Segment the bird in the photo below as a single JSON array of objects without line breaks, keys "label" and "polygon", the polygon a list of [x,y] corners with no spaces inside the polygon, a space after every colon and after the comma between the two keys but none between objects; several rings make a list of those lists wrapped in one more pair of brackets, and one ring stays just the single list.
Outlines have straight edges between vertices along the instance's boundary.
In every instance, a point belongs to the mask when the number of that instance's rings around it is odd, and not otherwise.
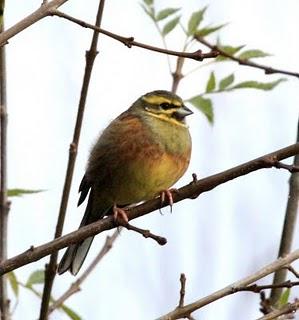
[{"label": "bird", "polygon": [[[186,171],[190,161],[192,143],[188,125],[186,123],[185,118],[193,113],[190,109],[185,106],[183,100],[177,95],[171,92],[163,90],[156,90],[143,95],[133,103],[129,109],[122,113],[109,124],[103,131],[92,148],[89,157],[86,170],[79,188],[80,196],[77,206],[81,205],[88,196],[87,206],[79,228],[94,222],[108,215],[113,215],[115,220],[120,219],[129,222],[124,208],[129,205],[135,204],[160,196],[164,199],[167,195],[170,205],[172,205],[172,194],[169,188],[173,186]],[[80,243],[69,245],[58,266],[57,272],[61,274],[69,270],[74,276],[78,273],[85,259],[93,240],[91,236]]]}]

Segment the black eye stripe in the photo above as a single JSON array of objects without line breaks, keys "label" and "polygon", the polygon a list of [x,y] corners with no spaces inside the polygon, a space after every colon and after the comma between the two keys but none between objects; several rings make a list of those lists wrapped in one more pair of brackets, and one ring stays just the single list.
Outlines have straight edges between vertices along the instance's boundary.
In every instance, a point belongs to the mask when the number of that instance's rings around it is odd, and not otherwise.
[{"label": "black eye stripe", "polygon": [[176,105],[165,102],[164,102],[159,105],[161,109],[162,108],[164,110],[175,109],[173,108],[178,108]]}]

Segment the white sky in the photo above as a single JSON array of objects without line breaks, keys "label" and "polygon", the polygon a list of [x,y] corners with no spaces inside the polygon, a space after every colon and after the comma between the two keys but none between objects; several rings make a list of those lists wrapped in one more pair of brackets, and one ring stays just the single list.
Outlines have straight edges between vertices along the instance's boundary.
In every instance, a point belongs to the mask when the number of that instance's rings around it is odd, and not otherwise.
[{"label": "white sky", "polygon": [[[164,209],[164,215],[153,213],[133,222],[169,239],[168,244],[163,247],[132,232],[124,231],[112,250],[105,258],[94,273],[82,286],[82,290],[66,303],[85,319],[152,319],[173,309],[178,304],[180,272],[187,275],[186,304],[191,302],[251,273],[276,258],[288,190],[288,172],[271,169],[259,171],[221,186],[195,200],[187,200],[175,205],[173,215]],[[84,66],[84,52],[89,46],[92,32],[57,18],[47,18],[10,40],[7,47],[8,73],[9,142],[9,188],[46,189],[44,193],[13,199],[10,217],[9,240],[9,257],[13,256],[33,246],[52,240],[57,217],[69,148],[72,137]],[[247,90],[214,96],[215,124],[212,128],[198,111],[189,121],[194,145],[190,168],[177,186],[190,182],[192,173],[196,172],[199,177],[204,177],[288,145],[294,143],[298,116],[298,84],[295,78],[291,78],[270,93]],[[74,231],[79,223],[85,207],[76,208],[77,187],[83,174],[89,149],[101,130],[116,116],[123,111],[140,95],[154,89],[169,89],[171,82],[165,56],[136,48],[129,49],[111,39],[101,36],[99,49],[90,86],[75,172],[64,232]],[[245,1],[156,1],[159,7],[181,7],[186,21],[191,12],[209,3],[205,23],[231,23],[220,33],[222,41],[233,45],[247,44],[249,48],[258,48],[275,55],[259,61],[272,66],[295,71],[299,70],[297,33],[299,5],[298,1],[259,0]],[[161,42],[153,24],[140,8],[139,1],[106,1],[102,27],[125,36],[134,36],[137,41],[160,46]],[[186,99],[203,91],[210,71],[214,70],[218,79],[236,71],[237,80],[274,81],[279,75],[266,76],[260,71],[227,63],[200,69],[181,83],[177,93]],[[259,316],[258,296],[251,293],[240,293],[206,307],[193,315],[199,319],[252,319]],[[7,1],[6,25],[10,26],[37,8],[41,1],[12,1]],[[20,300],[14,315],[14,319],[37,319],[40,300],[22,289]],[[61,10],[87,21],[93,22],[98,2],[94,0],[86,4],[70,0]],[[57,298],[76,279],[68,274],[56,278],[53,294]],[[44,266],[47,258],[15,271],[19,280],[25,282],[31,272]],[[169,37],[169,49],[181,50],[182,34],[178,31]],[[104,233],[95,239],[85,265],[96,255],[105,237]],[[186,65],[186,71],[197,67],[199,62],[189,61]],[[56,312],[52,319],[67,319],[63,313]],[[297,234],[294,247],[299,247]]]}]

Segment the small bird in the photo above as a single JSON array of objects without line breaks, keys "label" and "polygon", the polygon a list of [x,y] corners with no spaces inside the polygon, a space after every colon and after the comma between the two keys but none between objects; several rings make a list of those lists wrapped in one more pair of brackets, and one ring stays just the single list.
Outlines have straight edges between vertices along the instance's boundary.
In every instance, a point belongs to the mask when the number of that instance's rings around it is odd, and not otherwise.
[{"label": "small bird", "polygon": [[[80,227],[85,226],[112,213],[115,219],[121,219],[125,222],[129,222],[123,207],[148,200],[161,194],[161,198],[168,196],[169,203],[172,204],[172,197],[169,189],[185,172],[189,164],[191,152],[191,139],[188,127],[185,122],[185,117],[194,113],[186,107],[180,97],[168,91],[157,90],[143,95],[126,111],[113,120],[102,133],[93,147],[90,154],[86,171],[79,188],[80,196],[78,206],[84,201],[89,193],[87,206]],[[74,275],[78,273],[85,259],[94,237],[90,237],[81,242],[69,246],[58,266],[58,273],[61,274],[68,270]]]}]

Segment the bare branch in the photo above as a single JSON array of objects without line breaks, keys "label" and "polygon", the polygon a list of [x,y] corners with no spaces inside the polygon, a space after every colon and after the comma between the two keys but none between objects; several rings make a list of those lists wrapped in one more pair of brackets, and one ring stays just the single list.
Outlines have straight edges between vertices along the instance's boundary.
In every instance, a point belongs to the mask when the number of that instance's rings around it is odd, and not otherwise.
[{"label": "bare branch", "polygon": [[[283,165],[282,167],[292,172],[289,182],[289,191],[283,227],[281,237],[279,250],[278,257],[283,257],[291,251],[293,239],[294,237],[298,213],[299,195],[299,174],[298,170],[293,171],[292,168],[298,169],[299,165],[299,156],[298,154],[294,157],[293,166]],[[273,284],[281,283],[286,280],[287,274],[287,269],[282,269],[275,272],[273,280]],[[270,295],[270,303],[274,306],[279,299],[283,289],[272,289]],[[297,142],[299,142],[299,120],[298,118],[297,138]],[[279,161],[278,164],[282,165]]]},{"label": "bare branch", "polygon": [[299,259],[299,249],[282,258],[280,258],[265,266],[253,274],[234,283],[224,288],[196,301],[181,308],[176,308],[172,311],[158,318],[158,320],[171,320],[178,319],[186,317],[196,310],[197,310],[215,301],[239,291],[239,288],[245,287],[270,274],[297,259]]},{"label": "bare branch", "polygon": [[[9,208],[10,204],[7,198],[7,110],[6,69],[6,63],[5,48],[0,46],[0,131],[0,181],[0,245],[0,262],[7,259],[7,242],[8,238],[7,236],[8,220]],[[7,277],[0,277],[0,316],[2,320],[6,320],[9,319],[9,302],[7,292]],[[4,20],[3,16],[4,6],[3,0],[1,3],[1,19],[0,32],[3,32],[4,28]]]},{"label": "bare branch", "polygon": [[227,53],[216,45],[214,45],[209,42],[204,38],[199,36],[195,36],[195,39],[206,46],[212,50],[218,51],[220,55],[229,58],[229,59],[238,63],[241,65],[243,65],[255,68],[264,70],[265,74],[273,74],[278,73],[296,77],[299,78],[299,73],[295,72],[278,69],[263,65],[255,63],[250,60],[241,59]]},{"label": "bare branch", "polygon": [[255,284],[248,286],[234,288],[234,292],[248,291],[251,292],[255,293],[259,293],[264,290],[268,289],[285,288],[292,288],[293,286],[297,286],[299,285],[299,281],[291,281],[289,280],[278,284],[260,285]]},{"label": "bare branch", "polygon": [[80,287],[83,282],[91,273],[98,264],[102,259],[111,249],[113,245],[113,244],[119,235],[121,231],[117,230],[111,235],[113,236],[107,236],[104,244],[101,250],[81,276],[73,283],[71,285],[68,289],[63,295],[53,302],[49,308],[49,313],[53,312],[54,310],[58,308],[72,295],[79,291],[80,291]]},{"label": "bare branch", "polygon": [[182,273],[180,277],[180,285],[181,283],[180,296],[179,303],[178,307],[180,308],[184,306],[185,290],[186,281],[186,277],[184,273]]},{"label": "bare branch", "polygon": [[[271,153],[227,170],[200,180],[194,181],[187,185],[177,190],[173,195],[173,199],[174,203],[181,201],[188,198],[192,199],[204,192],[210,191],[219,185],[238,177],[263,168],[269,168],[271,163],[277,161],[293,156],[299,152],[299,143],[297,143]],[[79,242],[91,236],[94,236],[99,233],[117,227],[112,216],[109,216],[73,232],[42,245],[28,250],[14,257],[0,263],[0,276],[8,272],[46,256],[71,244]],[[167,205],[168,204],[161,204],[160,198],[156,198],[134,207],[127,209],[127,215],[129,220],[135,219]]]},{"label": "bare branch", "polygon": [[286,266],[285,268],[291,272],[296,278],[299,278],[299,273],[294,269],[295,268],[290,265]]},{"label": "bare branch", "polygon": [[150,232],[150,230],[147,230],[139,228],[128,223],[124,224],[120,224],[124,227],[129,230],[135,231],[136,232],[142,235],[143,235],[144,238],[150,238],[157,242],[158,244],[162,246],[166,244],[167,243],[167,239],[163,237],[155,235]]},{"label": "bare branch", "polygon": [[170,50],[163,48],[153,46],[139,42],[135,41],[133,37],[126,37],[118,35],[88,23],[79,19],[73,17],[53,8],[51,11],[51,15],[60,17],[70,21],[83,27],[88,28],[103,34],[118,41],[122,43],[129,48],[132,48],[133,46],[138,47],[152,51],[166,54],[180,57],[185,58],[194,59],[192,60],[202,61],[207,58],[215,58],[220,54],[216,50],[212,50],[208,53],[204,53],[200,50],[195,51],[190,53],[186,52],[182,52]]},{"label": "bare branch", "polygon": [[[70,145],[68,162],[67,167],[65,180],[56,227],[54,238],[60,237],[62,233],[68,202],[72,181],[77,152],[82,124],[85,109],[85,105],[94,62],[97,54],[97,46],[99,34],[94,31],[91,43],[90,48],[86,53],[86,62],[81,91],[80,99],[78,107],[76,123],[74,130],[73,139]],[[56,273],[58,252],[55,252],[51,255],[49,264],[46,267],[45,276],[45,280],[40,313],[40,320],[47,319],[48,310],[53,283]],[[100,26],[102,18],[105,0],[100,0],[96,18],[96,25]]]},{"label": "bare branch", "polygon": [[0,34],[0,46],[2,46],[7,43],[8,40],[14,36],[32,25],[43,18],[49,15],[51,10],[52,9],[56,9],[58,8],[66,2],[69,0],[53,0],[49,2],[43,1],[42,5],[35,11],[5,31],[1,33]]},{"label": "bare branch", "polygon": [[256,320],[267,320],[278,319],[279,316],[284,315],[290,314],[296,312],[296,311],[299,307],[299,301],[294,301],[296,302],[292,303],[286,305],[279,309],[277,309],[271,312],[270,313],[259,318]]}]

